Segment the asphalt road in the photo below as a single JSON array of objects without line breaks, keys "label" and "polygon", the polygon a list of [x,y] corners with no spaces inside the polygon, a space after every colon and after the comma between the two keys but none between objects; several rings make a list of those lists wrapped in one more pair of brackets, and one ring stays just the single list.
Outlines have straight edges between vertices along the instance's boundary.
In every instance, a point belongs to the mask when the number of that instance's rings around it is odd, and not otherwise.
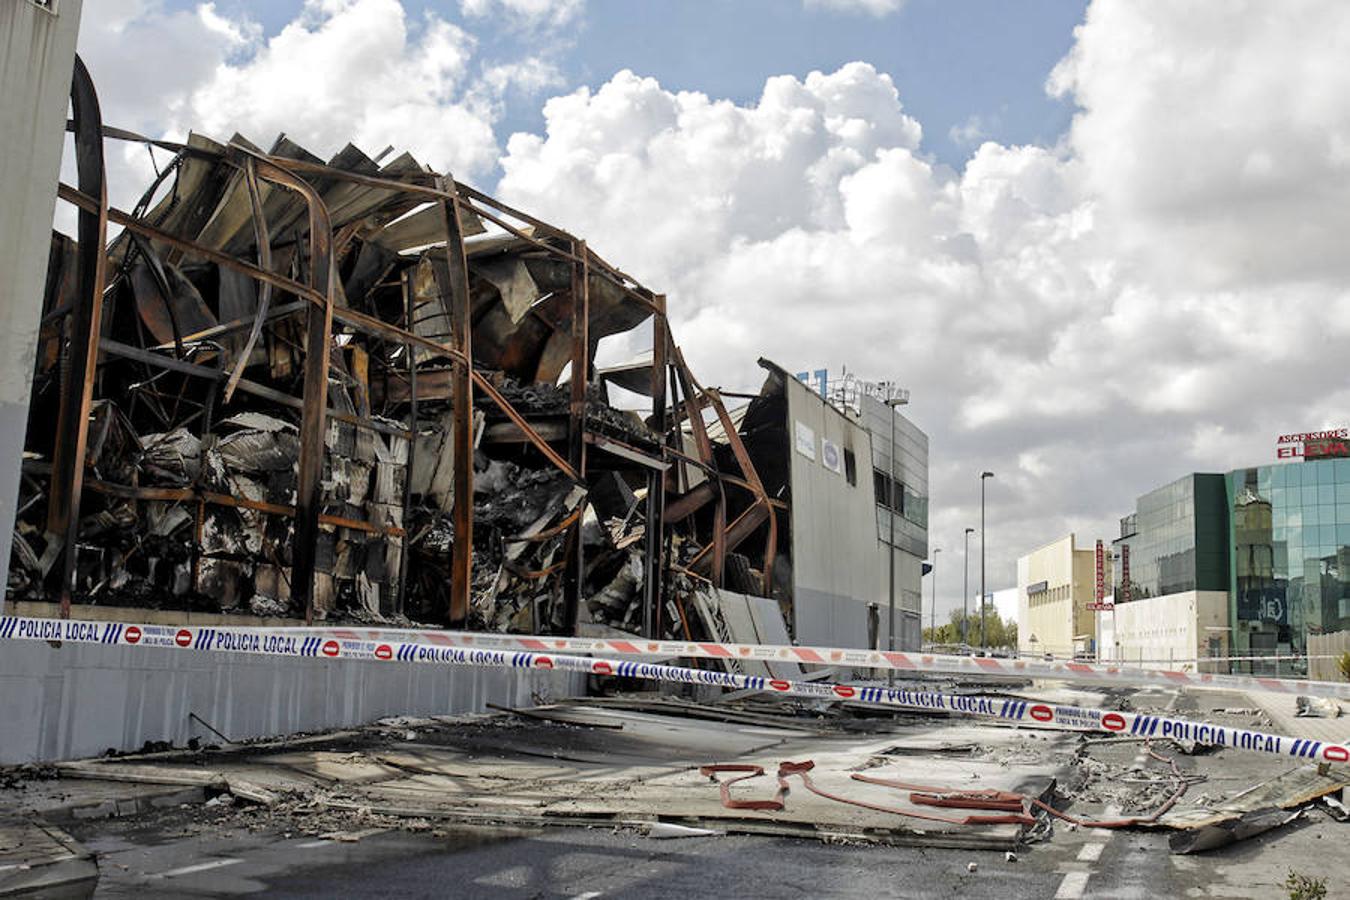
[{"label": "asphalt road", "polygon": [[[732,835],[657,840],[628,830],[565,828],[523,831],[453,826],[439,833],[370,829],[352,823],[339,841],[280,831],[295,827],[261,817],[255,822],[225,817],[205,824],[194,810],[180,810],[151,818],[86,821],[69,830],[101,859],[97,898],[233,897],[264,894],[282,898],[386,897],[397,898],[679,898],[710,896],[767,898],[866,897],[1058,898],[1285,897],[1283,883],[1290,870],[1326,878],[1331,897],[1342,896],[1350,882],[1350,861],[1343,852],[1350,827],[1314,809],[1293,823],[1241,843],[1196,856],[1172,856],[1165,832],[1074,829],[1058,822],[1051,837],[1026,846],[1011,861],[1000,851],[879,846]],[[1280,771],[1262,756],[1222,752],[1177,758],[1181,768],[1207,777],[1191,790],[1229,796]],[[1114,763],[1118,772],[1134,764],[1146,771],[1162,767],[1134,743],[1094,747],[1093,758]],[[1181,710],[1201,713],[1243,702],[1241,695],[1206,694],[1202,700],[1179,697]],[[1174,701],[1141,693],[1136,700]]]},{"label": "asphalt road", "polygon": [[266,831],[178,837],[150,828],[124,827],[111,820],[81,835],[90,848],[99,851],[102,876],[96,898],[137,898],[265,895],[286,898],[375,897],[405,898],[557,898],[734,896],[741,897],[903,897],[1034,898],[1096,896],[1159,897],[1185,894],[1173,868],[1156,864],[1167,859],[1165,836],[1158,834],[1096,834],[1060,832],[1053,841],[1027,848],[1010,862],[1002,852],[827,844],[815,841],[736,836],[654,839],[630,832],[569,828],[514,833],[471,828],[444,836],[377,831],[350,843],[286,836]]}]

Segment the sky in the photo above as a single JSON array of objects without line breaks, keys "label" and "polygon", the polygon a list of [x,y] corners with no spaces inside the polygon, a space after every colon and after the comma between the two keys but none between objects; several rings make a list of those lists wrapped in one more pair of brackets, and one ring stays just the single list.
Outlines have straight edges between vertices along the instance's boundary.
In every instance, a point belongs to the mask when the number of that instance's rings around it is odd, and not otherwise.
[{"label": "sky", "polygon": [[[979,473],[987,469],[989,589],[1014,583],[1016,558],[1073,530],[1084,547],[1113,536],[1138,495],[1185,474],[1273,462],[1276,435],[1350,424],[1350,298],[1345,237],[1350,227],[1350,6],[1341,0],[1090,0],[373,0],[87,0],[79,41],[109,122],[155,136],[243,134],[264,146],[281,131],[318,153],[333,153],[349,140],[375,154],[390,144],[587,238],[590,248],[667,296],[674,335],[702,383],[755,389],[762,355],[793,371],[822,368],[899,381],[912,391],[907,414],[931,436],[931,544],[940,548],[938,614],[960,604],[962,529],[979,524]],[[132,144],[109,158],[112,203],[128,206],[154,171],[148,151]]]}]

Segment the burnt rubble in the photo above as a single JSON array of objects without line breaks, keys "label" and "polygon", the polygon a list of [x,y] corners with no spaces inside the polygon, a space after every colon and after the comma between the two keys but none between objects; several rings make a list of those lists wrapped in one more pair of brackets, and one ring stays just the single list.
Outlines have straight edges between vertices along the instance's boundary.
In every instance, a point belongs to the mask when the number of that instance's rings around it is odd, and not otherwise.
[{"label": "burnt rubble", "polygon": [[[80,210],[79,241],[53,233],[8,594],[10,600],[185,610],[287,618],[436,623],[497,631],[566,633],[598,625],[654,635],[707,636],[711,626],[688,599],[714,585],[772,597],[774,560],[786,549],[784,491],[770,497],[718,394],[698,385],[670,336],[663,299],[608,264],[580,240],[390,150],[372,158],[350,144],[326,162],[283,136],[265,152],[239,135],[224,144],[199,135],[174,145],[100,126],[88,78],[77,66],[74,118],[80,186],[61,185],[61,198]],[[174,155],[131,212],[108,209],[101,161],[104,142],[142,141]],[[644,362],[611,372],[593,364],[601,339],[646,340],[652,347]],[[610,402],[615,387],[656,399],[641,413]]]}]

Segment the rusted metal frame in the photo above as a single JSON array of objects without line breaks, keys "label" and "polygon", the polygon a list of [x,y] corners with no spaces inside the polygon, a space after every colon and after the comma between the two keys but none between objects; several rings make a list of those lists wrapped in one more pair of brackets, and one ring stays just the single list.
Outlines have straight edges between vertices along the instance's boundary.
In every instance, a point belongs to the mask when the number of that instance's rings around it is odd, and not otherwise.
[{"label": "rusted metal frame", "polygon": [[[764,553],[763,584],[764,596],[771,596],[771,580],[777,545],[777,517],[762,482],[725,406],[716,394],[702,388],[690,373],[689,378],[713,407],[721,423],[729,445],[743,474],[750,484],[757,497],[757,502],[763,505],[768,514],[768,531]],[[688,371],[681,352],[677,348],[675,352],[680,366]]]},{"label": "rusted metal frame", "polygon": [[475,370],[473,376],[474,384],[490,398],[493,402],[537,449],[557,468],[575,483],[581,483],[582,478],[578,471],[554,449],[547,442],[510,403],[485,376]]},{"label": "rusted metal frame", "polygon": [[[266,271],[272,269],[271,241],[268,227],[264,214],[258,181],[255,161],[250,157],[245,160],[244,177],[248,190],[255,241],[258,251],[258,267]],[[259,283],[259,294],[258,307],[251,330],[225,388],[224,401],[229,402],[248,362],[257,341],[260,337],[269,311],[273,289],[271,284],[265,281]]]},{"label": "rusted metal frame", "polygon": [[[493,197],[462,182],[455,182],[456,189],[465,202],[474,201],[490,206],[502,213],[543,231],[576,244],[578,239],[564,230],[510,206]],[[649,307],[654,313],[659,310],[652,296],[643,295],[640,283],[593,253],[587,253],[587,264],[598,268],[604,276],[629,294],[632,298]],[[539,241],[504,222],[497,216],[471,203],[469,207],[472,211],[516,236],[535,243]],[[551,252],[579,262],[575,252],[569,255],[552,246],[544,245]]]},{"label": "rusted metal frame", "polygon": [[757,497],[757,502],[763,504],[768,512],[768,531],[764,555],[763,578],[763,596],[772,596],[771,581],[777,546],[777,517],[763,484],[725,406],[715,393],[706,392],[712,402],[737,462]]},{"label": "rusted metal frame", "polygon": [[[716,473],[717,467],[710,439],[695,392],[693,379],[677,346],[672,348],[672,363],[679,381],[685,409],[700,457],[704,464]],[[715,585],[721,586],[726,552],[726,498],[720,474],[713,477],[716,492],[713,528],[713,538],[710,548],[713,553],[711,579]]]},{"label": "rusted metal frame", "polygon": [[72,311],[69,358],[60,398],[48,509],[48,531],[62,541],[59,594],[61,618],[69,618],[76,571],[78,537],[89,417],[97,363],[97,344],[101,326],[106,260],[105,250],[108,212],[99,102],[89,72],[77,54],[71,85],[71,105],[73,109],[76,165],[81,193],[96,200],[94,210],[81,208],[78,217],[78,299]]},{"label": "rusted metal frame", "polygon": [[[278,289],[291,293],[316,305],[324,305],[328,299],[307,285],[287,277],[261,269],[256,266],[227,254],[179,237],[147,223],[115,208],[107,207],[107,217],[109,222],[201,257],[206,260],[248,275],[257,280],[268,282]],[[84,210],[97,211],[98,207],[97,199],[63,183],[58,185],[58,197]]]},{"label": "rusted metal frame", "polygon": [[542,229],[570,241],[575,241],[574,236],[562,229],[545,222],[529,214],[508,205],[498,199],[464,183],[456,181],[454,186],[459,195],[468,199],[487,204],[502,213],[517,219],[533,227]]},{"label": "rusted metal frame", "polygon": [[[180,358],[184,356],[182,333],[172,301],[172,289],[169,284],[162,262],[143,236],[131,233],[131,242],[134,250],[144,258],[145,264],[158,290],[173,333],[173,344],[176,355]],[[129,270],[130,266],[124,267]]]},{"label": "rusted metal frame", "polygon": [[[169,357],[162,357],[150,351],[103,337],[99,342],[100,352],[137,361],[167,370],[215,381],[223,380],[225,376],[221,370]],[[407,438],[412,434],[409,430],[364,417],[329,409],[327,416],[354,426],[381,433]],[[305,403],[302,399],[247,379],[241,379],[238,385],[240,390],[294,409],[303,409]]]},{"label": "rusted metal frame", "polygon": [[[471,601],[473,550],[473,375],[471,337],[471,301],[468,266],[464,250],[458,202],[452,198],[438,201],[446,241],[444,251],[448,272],[448,286],[451,317],[451,342],[462,358],[455,365],[451,383],[452,433],[454,466],[452,512],[454,539],[451,550],[451,590],[446,617],[448,624],[459,624],[467,619]],[[437,189],[446,190],[445,180],[437,178]]]},{"label": "rusted metal frame", "polygon": [[[324,305],[327,301],[307,285],[213,249],[199,245],[158,228],[110,206],[107,210],[108,221],[145,236],[199,256],[208,261],[234,270],[316,305]],[[437,355],[458,361],[462,356],[451,347],[404,330],[352,309],[333,308],[333,318],[369,334],[381,334],[397,342],[410,342]],[[97,200],[62,182],[58,187],[58,197],[82,209],[98,211]],[[561,252],[547,244],[540,244],[546,249],[567,259],[573,259],[572,254]],[[196,335],[188,335],[183,340],[193,340]]]},{"label": "rusted metal frame", "polygon": [[[572,265],[570,291],[571,317],[571,374],[569,412],[569,461],[584,482],[587,475],[587,444],[585,440],[587,395],[590,372],[589,319],[589,271],[587,246],[583,240],[573,240],[571,247],[573,256],[579,260]],[[564,621],[570,630],[575,631],[578,611],[582,601],[585,568],[583,528],[577,526],[572,535],[572,545],[564,595]]]},{"label": "rusted metal frame", "polygon": [[[183,336],[183,343],[188,344],[216,338],[251,327],[256,320],[255,316],[243,317]],[[271,322],[306,308],[310,303],[306,300],[295,300],[269,309],[265,322]],[[157,350],[172,349],[172,343],[162,343],[148,348]]]},{"label": "rusted metal frame", "polygon": [[[656,307],[652,299],[636,290],[614,274],[618,271],[592,252],[586,252],[584,258],[575,250],[567,252],[523,231],[490,212],[466,200],[461,199],[462,205],[480,217],[496,225],[514,236],[546,251],[553,256],[578,264],[585,263],[588,267],[593,263],[599,263],[599,274],[624,291],[627,296],[655,313]],[[571,238],[565,232],[542,223],[537,227],[542,227],[558,237]],[[536,222],[513,210],[509,215],[518,216]],[[584,246],[584,242],[571,239],[574,246],[579,243]],[[486,196],[474,191],[478,196]]]},{"label": "rusted metal frame", "polygon": [[502,538],[502,544],[542,542],[557,536],[563,533],[574,526],[581,520],[584,508],[583,503],[556,525],[549,528],[533,534],[512,536]]},{"label": "rusted metal frame", "polygon": [[253,160],[259,177],[298,193],[305,201],[308,212],[309,249],[309,276],[314,294],[322,298],[323,304],[310,307],[306,332],[305,367],[297,485],[296,534],[292,554],[292,598],[304,608],[307,625],[313,621],[313,583],[322,499],[322,466],[325,449],[324,443],[334,302],[333,287],[335,280],[331,250],[332,233],[329,217],[321,198],[313,186],[288,170],[243,148],[233,148]]},{"label": "rusted metal frame", "polygon": [[[225,353],[217,353],[218,377],[211,382],[202,412],[202,427],[200,431],[200,447],[208,449],[213,445],[215,439],[213,434],[215,405],[219,392],[219,382],[224,376]],[[199,499],[196,505],[191,571],[191,589],[196,593],[199,584],[205,524],[206,504],[205,499]],[[192,482],[194,489],[200,491],[207,467],[199,464],[197,473]]]},{"label": "rusted metal frame", "polygon": [[[121,485],[90,478],[87,484],[90,490],[110,496],[143,501],[182,502],[194,501],[211,505],[245,509],[270,514],[295,518],[297,507],[189,488],[148,487]],[[340,516],[321,514],[320,524],[338,527],[343,527],[368,533],[399,537],[406,535],[406,529],[395,526],[386,526]]]},{"label": "rusted metal frame", "polygon": [[[273,156],[264,158],[292,172],[302,172],[376,188],[425,196],[429,200],[452,199],[516,237],[534,244],[554,255],[576,262],[580,261],[573,255],[522,231],[494,214],[474,205],[471,201],[487,204],[498,211],[558,237],[574,240],[568,232],[512,207],[462,182],[453,182],[454,192],[418,182],[367,175],[334,168],[324,164]],[[108,126],[102,130],[105,136],[121,140],[155,145],[171,152],[209,159],[229,161],[227,154],[173,142],[151,139],[126,130]],[[643,294],[638,281],[592,253],[590,262],[633,299],[656,311],[653,300]]]},{"label": "rusted metal frame", "polygon": [[665,507],[662,520],[667,524],[673,524],[694,514],[716,498],[716,493],[709,479],[684,495],[679,496]]},{"label": "rusted metal frame", "polygon": [[[646,516],[644,534],[643,635],[654,639],[662,633],[661,611],[662,595],[662,550],[664,542],[666,472],[649,472],[647,479]],[[653,400],[652,429],[662,437],[664,457],[668,439],[666,423],[667,399],[667,362],[669,338],[664,295],[657,295],[653,300],[656,310],[653,320],[653,346],[651,390]]]},{"label": "rusted metal frame", "polygon": [[[771,507],[759,504],[755,504],[749,507],[733,520],[726,530],[726,552],[732,552],[761,525],[770,514]],[[701,566],[705,569],[715,561],[707,558],[714,548],[709,545],[704,547],[689,561],[688,566],[694,568]]]},{"label": "rusted metal frame", "polygon": [[504,207],[489,196],[458,182],[452,182],[454,190],[449,189],[442,178],[437,177],[437,187],[418,183],[362,174],[333,168],[323,164],[276,157],[269,158],[295,172],[303,172],[374,188],[416,194],[434,202],[452,201],[492,222],[514,236],[539,247],[554,255],[575,262],[579,261],[574,255],[526,233],[495,215],[473,205],[466,196],[487,203],[509,215],[562,237],[571,237],[563,231],[524,214]]},{"label": "rusted metal frame", "polygon": [[615,455],[657,472],[662,473],[671,465],[661,457],[654,455],[634,446],[597,432],[586,431],[583,438],[587,444],[606,450]]},{"label": "rusted metal frame", "polygon": [[[411,343],[404,343],[408,366],[409,401],[410,410],[409,415],[410,431],[402,503],[402,521],[405,529],[411,527],[413,472],[415,467],[418,431],[417,362],[414,347]],[[405,538],[401,545],[400,562],[400,579],[395,601],[394,615],[402,615],[405,609],[411,550],[410,541]],[[411,269],[405,269],[400,276],[399,283],[404,299],[406,323],[411,332],[414,304],[414,293],[411,283]]]},{"label": "rusted metal frame", "polygon": [[[753,485],[744,479],[717,470],[710,466],[703,464],[699,459],[673,447],[669,447],[666,452],[680,461],[689,464],[706,472],[713,479],[720,479],[727,484],[740,488],[753,495],[757,494]],[[767,502],[777,508],[786,510],[789,506],[783,501],[770,497]],[[699,504],[695,509],[682,516],[676,517],[672,513],[668,520],[675,521],[690,514],[703,504]],[[691,497],[699,490],[696,488],[683,496]]]},{"label": "rusted metal frame", "polygon": [[510,561],[504,561],[502,565],[506,570],[519,577],[529,580],[540,580],[556,573],[567,566],[567,561],[563,560],[553,564],[541,570],[528,570]]}]

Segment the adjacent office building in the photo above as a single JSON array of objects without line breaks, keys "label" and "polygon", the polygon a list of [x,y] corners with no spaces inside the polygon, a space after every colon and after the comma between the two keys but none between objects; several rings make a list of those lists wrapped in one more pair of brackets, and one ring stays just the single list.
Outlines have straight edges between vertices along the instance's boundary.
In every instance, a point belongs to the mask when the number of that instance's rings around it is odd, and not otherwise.
[{"label": "adjacent office building", "polygon": [[1230,562],[1232,641],[1236,656],[1301,655],[1306,652],[1308,635],[1350,630],[1350,457],[1239,469],[1226,475],[1226,509],[1233,544]]},{"label": "adjacent office building", "polygon": [[[1297,462],[1240,469],[1224,474],[1191,474],[1139,497],[1136,512],[1121,520],[1121,536],[1113,542],[1114,613],[1102,614],[1099,627],[1102,658],[1184,660],[1217,656],[1258,657],[1233,663],[1232,670],[1240,672],[1301,674],[1302,664],[1275,663],[1272,658],[1305,655],[1309,636],[1350,629],[1350,458],[1307,458]],[[1200,663],[1199,669],[1229,669]]]},{"label": "adjacent office building", "polygon": [[1018,559],[1017,617],[1019,653],[1032,655],[1051,654],[1057,657],[1079,657],[1094,655],[1096,648],[1095,613],[1087,607],[1095,599],[1096,583],[1095,549],[1078,549],[1074,534],[1069,534]]}]

